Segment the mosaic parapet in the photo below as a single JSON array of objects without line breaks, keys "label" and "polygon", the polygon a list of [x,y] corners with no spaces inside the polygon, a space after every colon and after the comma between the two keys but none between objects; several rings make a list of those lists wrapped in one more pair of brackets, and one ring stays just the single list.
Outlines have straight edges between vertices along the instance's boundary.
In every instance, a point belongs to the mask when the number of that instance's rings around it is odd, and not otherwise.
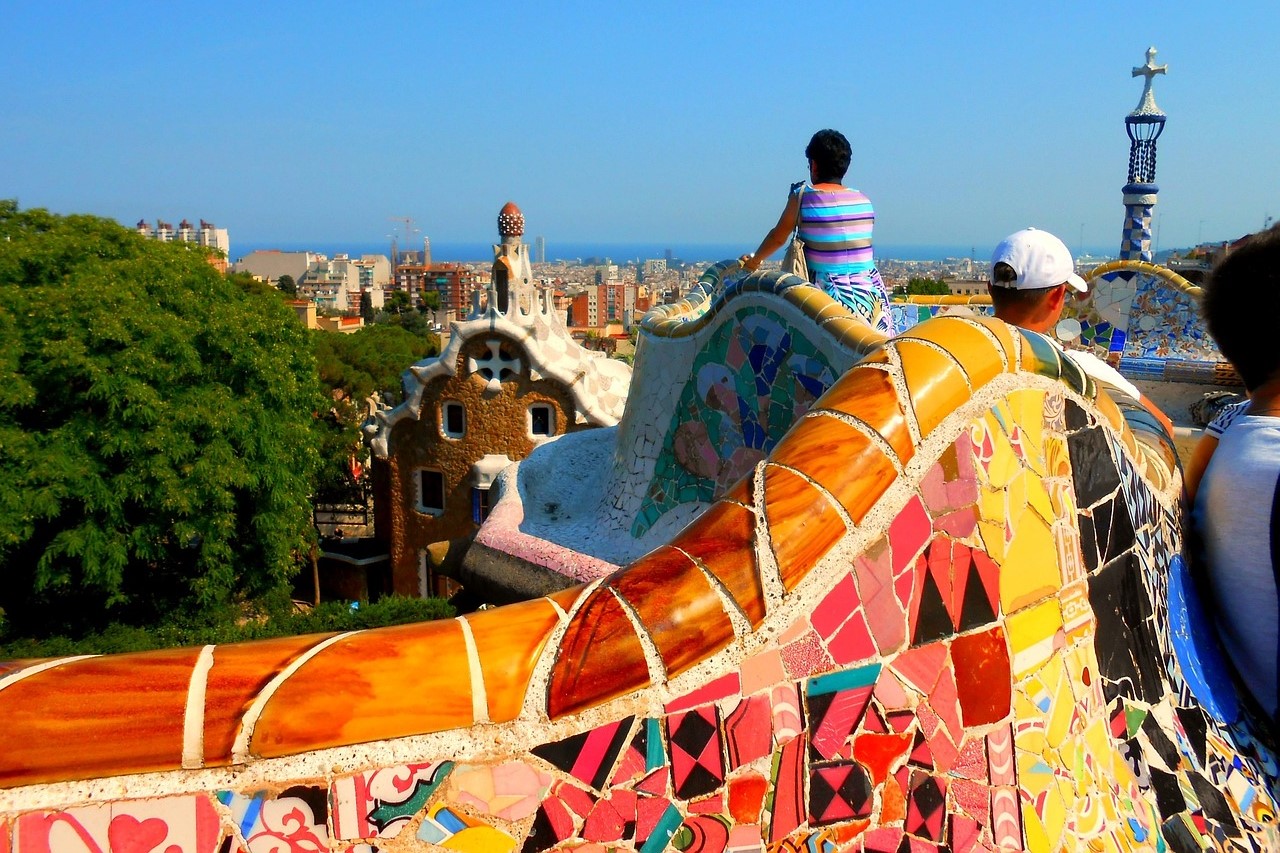
[{"label": "mosaic parapet", "polygon": [[239,850],[451,850],[502,853],[581,848],[714,853],[725,851],[1276,850],[1277,762],[1250,709],[1239,699],[1203,626],[1181,550],[1177,511],[1181,482],[1167,437],[1144,409],[1120,409],[1042,337],[984,319],[937,318],[891,341],[844,375],[751,474],[669,544],[604,579],[553,596],[440,623],[222,647],[0,665],[0,850],[90,849]]},{"label": "mosaic parapet", "polygon": [[[685,301],[653,310],[642,319],[633,378],[625,412],[617,429],[564,437],[537,450],[519,464],[515,488],[503,487],[493,512],[479,532],[465,562],[481,573],[492,557],[524,560],[535,577],[542,568],[558,572],[569,582],[594,579],[663,544],[766,457],[784,434],[851,365],[885,340],[827,294],[796,277],[773,272],[745,275],[736,261],[713,265]],[[517,587],[523,585],[519,570],[499,569]]]},{"label": "mosaic parapet", "polygon": [[1220,353],[1207,330],[1198,308],[1202,289],[1167,267],[1144,261],[1122,260],[1099,265],[1087,274],[1091,295],[1083,301],[1069,300],[1064,316],[1077,318],[1082,328],[1080,343],[1101,355],[1112,354],[1123,374],[1135,379],[1156,379],[1169,382],[1239,385],[1239,378]]}]

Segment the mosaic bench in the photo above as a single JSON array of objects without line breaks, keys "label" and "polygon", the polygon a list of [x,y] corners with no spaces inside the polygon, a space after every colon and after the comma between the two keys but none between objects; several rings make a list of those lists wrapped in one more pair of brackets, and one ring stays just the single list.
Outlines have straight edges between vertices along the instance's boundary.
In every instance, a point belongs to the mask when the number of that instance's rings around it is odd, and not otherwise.
[{"label": "mosaic bench", "polygon": [[1249,710],[1237,699],[1190,595],[1178,521],[1180,477],[1169,439],[1145,410],[1122,410],[1042,339],[986,318],[930,319],[889,342],[839,379],[748,476],[667,545],[600,580],[547,597],[446,621],[344,634],[128,655],[0,663],[0,851],[402,851],[441,848],[469,853],[632,850],[649,853],[896,851],[1276,850],[1277,763]]}]

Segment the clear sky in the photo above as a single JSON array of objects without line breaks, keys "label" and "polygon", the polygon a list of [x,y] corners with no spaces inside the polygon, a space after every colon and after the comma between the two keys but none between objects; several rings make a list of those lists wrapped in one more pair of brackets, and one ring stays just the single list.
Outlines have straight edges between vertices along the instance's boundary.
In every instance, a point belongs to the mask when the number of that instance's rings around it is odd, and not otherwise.
[{"label": "clear sky", "polygon": [[1162,248],[1241,236],[1280,214],[1280,93],[1273,60],[1280,8],[1274,1],[1106,3],[879,2],[561,3],[421,2],[183,3],[0,1],[0,194],[28,207],[105,215],[125,222],[204,218],[230,230],[232,245],[271,243],[380,243],[407,216],[436,243],[493,240],[497,211],[510,198],[523,208],[528,234],[566,242],[740,243],[747,252],[778,218],[789,182],[806,177],[803,149],[812,131],[830,125],[850,137],[855,155],[846,183],[868,192],[876,206],[878,243],[973,245],[982,254],[1005,234],[1031,223],[1057,232],[1070,245],[1118,247],[1128,146],[1122,119],[1138,103],[1142,80],[1129,77],[1151,44],[1170,73],[1155,80],[1157,103],[1170,117],[1159,147],[1157,220]]}]

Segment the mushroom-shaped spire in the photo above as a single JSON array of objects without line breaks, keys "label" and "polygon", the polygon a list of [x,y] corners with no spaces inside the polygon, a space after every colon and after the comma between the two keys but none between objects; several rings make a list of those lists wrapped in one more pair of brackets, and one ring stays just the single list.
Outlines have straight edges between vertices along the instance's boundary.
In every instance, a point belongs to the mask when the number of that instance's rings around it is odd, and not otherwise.
[{"label": "mushroom-shaped spire", "polygon": [[504,238],[522,236],[524,229],[524,218],[522,213],[513,201],[508,201],[501,210],[498,216],[498,228],[500,236]]}]

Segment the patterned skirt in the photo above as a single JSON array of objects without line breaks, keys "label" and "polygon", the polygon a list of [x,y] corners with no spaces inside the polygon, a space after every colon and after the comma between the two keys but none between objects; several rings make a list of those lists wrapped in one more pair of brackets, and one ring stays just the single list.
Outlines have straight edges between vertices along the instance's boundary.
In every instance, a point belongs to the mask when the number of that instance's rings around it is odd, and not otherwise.
[{"label": "patterned skirt", "polygon": [[840,273],[818,273],[813,283],[866,321],[871,327],[888,336],[894,336],[893,322],[886,288],[877,269],[873,268],[869,273],[852,274]]}]

